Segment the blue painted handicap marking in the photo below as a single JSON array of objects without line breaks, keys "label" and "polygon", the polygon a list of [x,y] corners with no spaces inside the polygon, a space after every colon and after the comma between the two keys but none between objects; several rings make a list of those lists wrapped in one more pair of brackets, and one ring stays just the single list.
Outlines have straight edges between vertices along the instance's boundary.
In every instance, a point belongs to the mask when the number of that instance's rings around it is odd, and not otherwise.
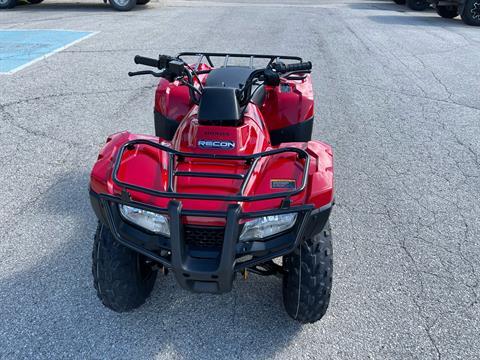
[{"label": "blue painted handicap marking", "polygon": [[3,30],[0,29],[0,74],[11,74],[22,69],[31,64],[66,48],[86,38],[95,34],[94,32],[87,32],[64,30],[19,30],[15,29]]}]

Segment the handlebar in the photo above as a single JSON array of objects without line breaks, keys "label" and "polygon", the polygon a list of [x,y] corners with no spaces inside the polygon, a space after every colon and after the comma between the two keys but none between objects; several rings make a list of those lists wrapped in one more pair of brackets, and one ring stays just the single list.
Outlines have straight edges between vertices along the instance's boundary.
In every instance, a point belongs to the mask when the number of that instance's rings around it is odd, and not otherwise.
[{"label": "handlebar", "polygon": [[179,60],[178,58],[175,58],[168,55],[159,55],[158,59],[154,59],[137,55],[133,58],[135,63],[157,68],[159,69],[163,69],[167,67],[172,61]]},{"label": "handlebar", "polygon": [[136,64],[140,64],[152,67],[159,68],[159,60],[136,55],[134,58],[135,65]]},{"label": "handlebar", "polygon": [[312,64],[309,60],[308,62],[305,62],[290,64],[287,65],[283,63],[276,63],[272,64],[272,68],[276,70],[279,73],[283,73],[281,74],[292,72],[306,71],[310,71],[312,68]]},{"label": "handlebar", "polygon": [[[162,77],[171,81],[182,78],[186,75],[187,79],[181,83],[189,87],[190,96],[193,102],[198,104],[200,100],[197,95],[202,93],[194,86],[194,76],[198,78],[197,73],[186,64],[183,60],[166,55],[161,55],[156,59],[136,55],[134,59],[135,64],[136,63],[164,70],[159,72],[147,71],[130,72],[128,76],[145,75],[149,74],[158,77]],[[312,63],[309,61],[290,64],[285,64],[281,62],[269,63],[268,68],[254,70],[246,81],[243,87],[238,93],[239,101],[241,105],[245,105],[249,102],[252,95],[252,85],[256,80],[260,80],[267,84],[275,86],[280,83],[280,74],[311,72],[312,67]],[[202,88],[200,83],[200,89]]]}]

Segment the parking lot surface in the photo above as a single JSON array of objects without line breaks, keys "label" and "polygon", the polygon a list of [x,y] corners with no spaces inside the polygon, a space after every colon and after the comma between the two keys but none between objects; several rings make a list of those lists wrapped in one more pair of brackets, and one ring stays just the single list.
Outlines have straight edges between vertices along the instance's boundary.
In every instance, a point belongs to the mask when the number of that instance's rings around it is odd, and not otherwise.
[{"label": "parking lot surface", "polygon": [[[464,25],[459,19],[443,20],[431,11],[415,13],[390,1],[266,0],[170,1],[155,2],[122,14],[99,2],[46,1],[38,6],[22,6],[0,13],[0,29],[60,29],[99,33],[11,75],[0,75],[0,162],[1,166],[0,247],[0,358],[149,358],[222,359],[226,358],[443,359],[476,359],[480,351],[479,275],[480,271],[480,157],[480,29]],[[191,294],[179,288],[172,277],[159,277],[151,298],[139,310],[121,315],[104,308],[93,291],[91,271],[91,251],[96,222],[88,200],[88,176],[99,149],[109,134],[126,129],[142,133],[153,133],[153,99],[156,80],[148,77],[128,78],[127,71],[138,69],[132,61],[135,54],[155,57],[158,53],[171,54],[186,50],[276,53],[301,56],[313,62],[316,97],[315,137],[334,145],[337,202],[331,220],[334,236],[334,286],[329,312],[318,324],[302,326],[292,321],[283,310],[280,279],[251,275],[247,281],[236,280],[232,293],[221,296]]]}]

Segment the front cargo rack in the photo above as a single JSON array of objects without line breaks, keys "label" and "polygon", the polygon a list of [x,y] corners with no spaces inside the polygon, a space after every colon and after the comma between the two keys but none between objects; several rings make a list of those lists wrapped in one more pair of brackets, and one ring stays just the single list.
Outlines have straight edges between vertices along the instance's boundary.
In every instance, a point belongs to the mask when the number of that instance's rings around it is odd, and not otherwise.
[{"label": "front cargo rack", "polygon": [[[249,155],[231,155],[209,154],[204,153],[198,154],[182,152],[152,141],[144,139],[137,139],[126,142],[119,150],[114,166],[112,179],[115,184],[121,188],[124,194],[128,190],[133,190],[154,196],[181,199],[213,200],[224,201],[234,201],[247,202],[280,198],[284,198],[285,206],[289,206],[289,198],[304,191],[307,183],[310,158],[305,150],[292,147],[288,147],[270,150]],[[282,153],[296,153],[299,159],[304,159],[304,163],[302,181],[300,186],[292,190],[273,193],[248,196],[243,194],[259,160],[266,157],[276,155]],[[168,166],[167,191],[161,191],[123,182],[118,179],[118,173],[125,150],[131,150],[137,145],[143,145],[150,146],[168,153]],[[236,195],[222,195],[190,193],[182,193],[174,191],[174,177],[179,176],[210,178],[221,178],[242,180],[239,191]],[[245,174],[220,174],[208,172],[176,172],[174,169],[177,158],[181,158],[223,160],[244,161],[249,167]]]},{"label": "front cargo rack", "polygon": [[302,63],[302,58],[297,56],[277,55],[251,54],[227,53],[201,52],[182,52],[177,55],[178,58],[187,57],[197,57],[197,61],[193,67],[196,71],[204,59],[208,62],[209,66],[216,67],[212,61],[212,57],[223,58],[223,64],[220,65],[227,68],[230,58],[240,58],[249,59],[249,66],[252,70],[254,67],[254,59],[263,59],[268,60],[268,64],[265,67],[269,66],[275,62],[279,62],[280,60],[284,60],[298,62]]}]

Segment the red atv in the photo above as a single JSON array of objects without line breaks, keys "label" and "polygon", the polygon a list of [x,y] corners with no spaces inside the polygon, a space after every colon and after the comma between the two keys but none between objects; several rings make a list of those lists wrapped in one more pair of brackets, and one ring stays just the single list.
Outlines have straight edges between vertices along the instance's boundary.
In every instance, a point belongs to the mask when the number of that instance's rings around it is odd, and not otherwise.
[{"label": "red atv", "polygon": [[[159,269],[166,273],[171,270],[181,287],[195,292],[224,293],[230,291],[236,274],[280,275],[283,279],[283,301],[289,315],[302,323],[313,322],[324,316],[329,303],[332,281],[332,242],[329,217],[334,201],[332,148],[321,141],[311,141],[314,109],[313,90],[310,76],[311,64],[298,57],[265,55],[203,53],[182,53],[175,57],[161,56],[157,59],[135,56],[135,63],[154,67],[156,71],[146,70],[128,74],[132,76],[149,74],[160,78],[155,97],[155,136],[122,132],[109,136],[91,173],[90,192],[91,202],[99,222],[93,249],[93,277],[98,296],[107,307],[119,312],[131,310],[143,304],[151,292]],[[222,59],[222,66],[216,67],[212,61]],[[282,265],[275,263],[275,258],[283,258]],[[189,61],[194,55],[198,61]]]}]

